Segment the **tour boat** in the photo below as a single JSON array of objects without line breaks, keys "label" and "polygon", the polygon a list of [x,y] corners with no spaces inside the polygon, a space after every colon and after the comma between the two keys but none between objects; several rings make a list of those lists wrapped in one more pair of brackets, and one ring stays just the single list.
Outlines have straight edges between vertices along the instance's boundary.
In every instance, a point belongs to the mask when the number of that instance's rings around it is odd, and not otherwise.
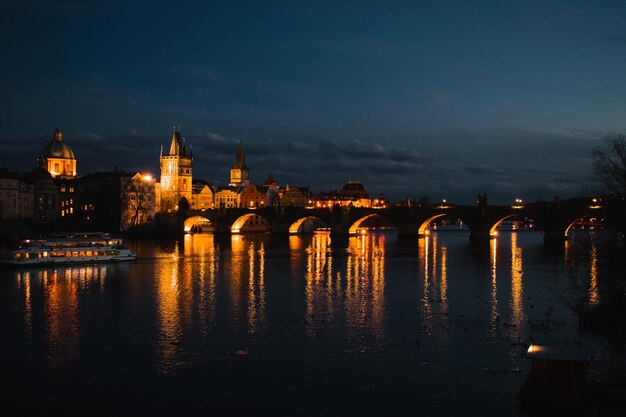
[{"label": "tour boat", "polygon": [[64,234],[52,235],[47,239],[29,239],[22,242],[19,249],[8,252],[1,261],[4,265],[21,266],[44,265],[63,265],[79,263],[115,262],[136,260],[136,256],[128,249],[123,247],[122,239],[111,237],[109,233],[91,233]]}]

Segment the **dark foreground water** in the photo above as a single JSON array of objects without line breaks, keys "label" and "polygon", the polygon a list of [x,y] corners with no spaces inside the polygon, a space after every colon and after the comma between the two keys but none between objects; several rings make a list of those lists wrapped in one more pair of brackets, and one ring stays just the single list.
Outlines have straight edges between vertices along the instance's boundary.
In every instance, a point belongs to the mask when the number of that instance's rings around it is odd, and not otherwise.
[{"label": "dark foreground water", "polygon": [[15,404],[21,414],[37,412],[41,415],[209,415],[380,416],[398,415],[433,416],[451,415],[518,416],[516,395],[530,366],[524,355],[530,341],[582,347],[594,355],[595,372],[602,372],[608,356],[603,338],[579,333],[576,309],[596,305],[603,300],[605,283],[626,271],[621,245],[612,234],[579,232],[559,249],[544,247],[541,232],[503,232],[491,243],[475,247],[464,232],[438,232],[423,240],[398,241],[394,232],[378,232],[339,241],[321,233],[307,237],[272,237],[268,235],[250,235],[219,238],[208,235],[187,236],[180,242],[129,241],[140,257],[135,263],[58,268],[0,271],[1,393],[4,405]]}]

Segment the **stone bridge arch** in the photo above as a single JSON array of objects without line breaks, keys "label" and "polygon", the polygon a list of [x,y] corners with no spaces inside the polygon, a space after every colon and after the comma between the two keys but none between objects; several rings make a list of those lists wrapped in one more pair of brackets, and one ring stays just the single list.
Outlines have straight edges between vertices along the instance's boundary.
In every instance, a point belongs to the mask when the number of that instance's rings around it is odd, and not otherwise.
[{"label": "stone bridge arch", "polygon": [[366,222],[374,218],[378,218],[379,219],[386,224],[390,226],[394,226],[394,223],[386,217],[378,213],[370,213],[363,215],[359,218],[351,222],[351,224],[348,230],[348,234],[351,235],[357,234],[359,229]]},{"label": "stone bridge arch", "polygon": [[292,223],[289,227],[289,234],[297,234],[301,233],[301,227],[308,221],[316,221],[321,223],[325,225],[324,227],[331,227],[324,220],[317,216],[309,215],[298,219]]},{"label": "stone bridge arch", "polygon": [[200,228],[204,232],[209,231],[208,229],[213,227],[213,222],[206,217],[200,215],[196,215],[188,218],[184,220],[183,227],[185,233],[194,233],[194,228]]},{"label": "stone bridge arch", "polygon": [[[255,212],[252,212],[239,215],[230,226],[230,232],[233,234],[238,234],[242,232],[244,227],[248,221],[255,220],[261,220],[264,222],[260,224],[259,223],[258,227],[254,227],[254,230],[248,230],[256,232],[271,231],[271,223],[263,216]],[[253,226],[257,226],[256,224]]]},{"label": "stone bridge arch", "polygon": [[429,227],[432,222],[440,218],[447,217],[460,220],[467,225],[468,225],[467,221],[457,213],[453,211],[447,211],[443,212],[432,213],[427,217],[419,219],[417,223],[418,236],[422,237],[429,234]]},{"label": "stone bridge arch", "polygon": [[520,218],[528,218],[533,220],[533,225],[537,225],[541,229],[541,222],[532,216],[525,212],[519,211],[521,212],[514,212],[507,214],[500,218],[496,220],[489,230],[489,236],[493,237],[497,236],[497,228],[505,221],[509,219]]},{"label": "stone bridge arch", "polygon": [[564,239],[568,238],[573,226],[580,220],[589,219],[598,217],[597,214],[593,213],[586,213],[571,221],[567,226],[564,231]]}]

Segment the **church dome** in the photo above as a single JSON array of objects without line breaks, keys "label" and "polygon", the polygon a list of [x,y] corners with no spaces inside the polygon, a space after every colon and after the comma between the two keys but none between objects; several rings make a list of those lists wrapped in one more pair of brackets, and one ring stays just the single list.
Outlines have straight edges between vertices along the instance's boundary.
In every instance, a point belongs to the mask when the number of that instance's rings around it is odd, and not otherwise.
[{"label": "church dome", "polygon": [[339,193],[340,195],[353,198],[369,198],[367,191],[363,185],[359,181],[353,180],[349,180],[348,184],[344,185]]},{"label": "church dome", "polygon": [[46,158],[56,158],[71,159],[75,159],[74,153],[69,146],[62,142],[62,132],[57,128],[54,134],[53,140],[44,146],[41,152],[41,157]]}]

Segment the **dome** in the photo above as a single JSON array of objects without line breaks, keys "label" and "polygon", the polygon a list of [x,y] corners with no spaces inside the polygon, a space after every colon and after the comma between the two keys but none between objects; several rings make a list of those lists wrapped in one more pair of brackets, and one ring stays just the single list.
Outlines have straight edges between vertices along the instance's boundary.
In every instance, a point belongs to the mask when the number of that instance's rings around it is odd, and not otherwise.
[{"label": "dome", "polygon": [[367,191],[363,185],[359,181],[353,180],[349,180],[348,184],[344,185],[339,193],[340,195],[353,198],[369,198]]},{"label": "dome", "polygon": [[56,158],[71,159],[75,159],[74,153],[69,146],[62,142],[62,133],[58,129],[54,132],[54,136],[53,140],[44,146],[41,152],[41,157],[46,158]]}]

